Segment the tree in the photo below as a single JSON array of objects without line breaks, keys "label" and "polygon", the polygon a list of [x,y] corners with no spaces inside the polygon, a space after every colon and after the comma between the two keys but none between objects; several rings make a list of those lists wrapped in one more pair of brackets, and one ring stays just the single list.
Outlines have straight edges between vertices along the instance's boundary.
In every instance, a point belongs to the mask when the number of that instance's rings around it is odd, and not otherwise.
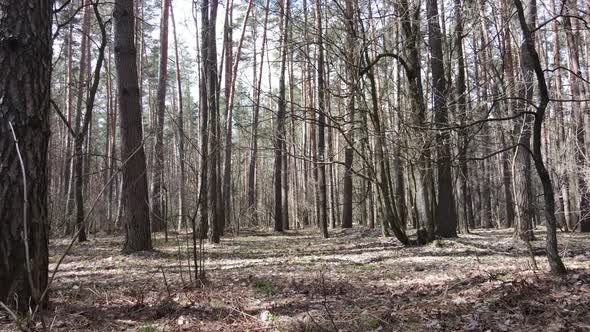
[{"label": "tree", "polygon": [[275,137],[275,155],[274,174],[275,188],[274,231],[281,232],[284,230],[285,218],[283,200],[286,200],[285,195],[285,178],[283,172],[283,154],[285,154],[286,144],[285,116],[286,110],[286,90],[285,77],[288,47],[289,10],[290,0],[284,0],[282,4],[282,13],[281,18],[282,22],[280,55],[279,90],[277,118]]},{"label": "tree", "polygon": [[[436,224],[436,234],[442,237],[457,237],[456,228],[457,226],[451,167],[450,135],[448,131],[443,129],[437,133],[437,160],[438,190],[437,203],[435,212]],[[434,108],[436,126],[440,127],[444,127],[448,126],[448,113],[446,101],[448,92],[444,66],[442,39],[439,22],[438,13],[438,5],[437,0],[429,0],[427,3],[428,24],[431,68],[432,72]]]},{"label": "tree", "polygon": [[43,304],[45,299],[40,296],[47,286],[48,278],[48,207],[47,203],[48,183],[48,158],[50,96],[52,57],[52,0],[2,0],[0,4],[2,11],[0,18],[0,119],[0,161],[2,168],[0,175],[0,261],[0,301],[16,308],[22,313],[26,313],[31,305]]},{"label": "tree", "polygon": [[[105,25],[98,9],[98,2],[93,2],[92,7],[100,29],[101,41],[98,50],[98,55],[94,69],[92,85],[84,91],[88,84],[82,84],[82,81],[86,81],[85,71],[82,64],[86,64],[86,61],[81,61],[78,101],[78,108],[75,121],[74,158],[74,170],[76,213],[76,225],[78,229],[77,233],[79,242],[83,242],[87,240],[85,220],[84,199],[84,185],[88,180],[84,181],[85,177],[83,173],[84,168],[83,161],[89,157],[84,158],[84,141],[89,135],[89,131],[92,115],[94,105],[99,86],[102,67],[104,60],[107,41],[106,30]],[[87,2],[85,9],[84,18],[84,31],[88,34],[90,27],[90,14],[88,13],[90,6]],[[86,50],[90,56],[90,46],[88,41],[89,36],[83,35],[82,59],[86,59]],[[82,103],[82,99],[84,92],[88,92],[88,96],[85,103],[85,111],[83,120],[81,113]],[[89,166],[85,166],[87,171]]]},{"label": "tree", "polygon": [[342,228],[351,228],[353,223],[353,214],[352,210],[353,202],[353,189],[352,172],[354,153],[353,147],[354,139],[355,101],[357,72],[357,66],[355,62],[356,54],[355,55],[356,43],[355,41],[357,32],[356,31],[357,7],[356,0],[346,0],[345,3],[344,13],[345,29],[347,35],[346,56],[346,81],[348,98],[347,103],[347,108],[349,127],[348,131],[346,135],[347,145],[345,149],[344,165],[345,169],[343,183],[343,197]]},{"label": "tree", "polygon": [[[262,45],[260,59],[260,68],[258,72],[258,76],[255,81],[254,102],[254,108],[252,118],[252,132],[250,142],[250,158],[248,170],[248,187],[247,191],[248,201],[248,207],[253,216],[254,219],[257,220],[257,195],[256,178],[257,170],[258,148],[258,132],[259,124],[260,102],[262,76],[264,63],[264,56],[267,39],[267,32],[269,8],[269,0],[266,0],[263,30]],[[254,60],[256,60],[256,54],[254,54]]]},{"label": "tree", "polygon": [[[419,128],[424,127],[426,119],[426,104],[424,99],[421,74],[421,69],[419,42],[420,28],[420,4],[415,1],[400,0],[395,3],[396,10],[401,16],[401,28],[404,39],[404,58],[398,57],[398,61],[402,64],[408,84],[409,97],[409,108],[412,112],[414,125]],[[430,168],[430,144],[429,139],[423,131],[414,130],[419,139],[417,145],[417,157],[412,174],[415,199],[415,223],[418,229],[418,243],[428,242],[434,238],[434,220],[431,207],[432,191],[431,186],[432,176]]]},{"label": "tree", "polygon": [[533,137],[532,156],[537,172],[542,184],[545,207],[544,207],[547,230],[546,243],[546,250],[551,272],[555,274],[562,274],[566,273],[566,269],[560,258],[557,248],[555,206],[554,193],[550,175],[545,166],[543,159],[541,145],[541,132],[547,106],[549,102],[549,93],[544,74],[534,42],[534,36],[530,29],[524,14],[523,6],[520,0],[514,0],[522,33],[524,38],[523,46],[530,57],[530,65],[534,72],[538,84],[539,94],[539,100],[534,117],[532,139]]},{"label": "tree", "polygon": [[180,67],[180,63],[181,59],[179,58],[178,45],[175,20],[172,6],[170,6],[170,11],[173,29],[175,60],[175,68],[177,91],[177,96],[178,114],[177,118],[178,134],[178,142],[177,146],[178,152],[178,159],[180,178],[178,197],[178,225],[177,229],[180,231],[183,221],[186,216],[186,204],[185,200],[186,194],[186,187],[185,180],[186,182],[185,159],[185,145],[184,143],[185,139],[184,124],[183,101],[182,96],[183,92]]},{"label": "tree", "polygon": [[164,117],[166,110],[166,96],[168,72],[168,27],[170,0],[162,0],[161,6],[160,37],[160,47],[157,91],[156,102],[156,123],[154,153],[155,159],[151,198],[152,220],[152,232],[162,231],[166,226],[166,221],[163,216],[164,186],[164,122]]},{"label": "tree", "polygon": [[81,49],[79,67],[79,76],[77,84],[77,98],[74,128],[75,133],[74,138],[74,147],[72,177],[74,184],[72,192],[70,187],[70,195],[75,195],[76,215],[75,219],[78,230],[78,238],[79,242],[87,241],[86,231],[83,224],[84,214],[83,185],[84,181],[83,170],[84,154],[83,150],[84,140],[88,132],[88,126],[91,114],[87,112],[82,120],[83,101],[88,88],[88,76],[87,72],[88,64],[88,56],[90,53],[89,37],[90,29],[90,7],[88,1],[84,0],[81,5],[84,7],[83,14],[83,24],[81,40]]},{"label": "tree", "polygon": [[[533,216],[531,196],[532,185],[531,180],[531,156],[529,152],[530,148],[531,132],[534,120],[532,115],[526,113],[528,110],[533,98],[534,80],[534,70],[530,54],[525,40],[521,46],[521,58],[520,56],[522,82],[520,91],[521,97],[526,101],[519,102],[519,111],[523,113],[523,120],[518,126],[518,146],[515,153],[515,172],[514,176],[515,185],[514,189],[516,202],[517,222],[518,224],[515,230],[522,240],[529,241],[534,239],[532,220]],[[535,26],[536,18],[536,0],[531,0],[528,7],[527,23],[530,29]]]},{"label": "tree", "polygon": [[575,158],[578,166],[583,168],[577,172],[577,181],[580,193],[579,206],[579,216],[580,230],[583,232],[590,232],[590,197],[589,188],[584,170],[587,164],[586,145],[586,117],[590,108],[586,96],[587,91],[583,83],[583,77],[581,77],[580,62],[580,48],[578,35],[574,33],[570,17],[575,15],[574,11],[577,7],[577,1],[569,0],[565,2],[565,15],[562,19],[566,34],[569,74],[572,98],[573,99],[572,108],[575,124],[575,137],[577,145],[575,149]]},{"label": "tree", "polygon": [[122,173],[122,187],[123,223],[125,230],[125,242],[123,251],[128,253],[152,249],[150,230],[149,199],[146,171],[146,161],[143,143],[143,135],[136,55],[136,50],[134,42],[134,23],[133,0],[116,0],[113,13],[115,34],[114,39],[115,61],[117,76],[117,95],[120,118]]},{"label": "tree", "polygon": [[[226,146],[225,155],[224,174],[223,178],[224,184],[223,198],[224,204],[225,221],[229,223],[231,215],[231,193],[231,181],[232,177],[231,170],[232,146],[233,114],[234,100],[236,85],[237,71],[241,56],[242,47],[247,26],[248,20],[253,3],[253,0],[249,0],[248,5],[243,22],[238,46],[236,51],[235,60],[233,61],[229,59],[230,68],[225,68],[232,74],[229,74],[229,85],[227,95],[226,105],[227,109],[226,116]],[[231,54],[231,42],[228,42],[226,48],[226,54]],[[228,32],[228,38],[231,38],[231,33]]]},{"label": "tree", "polygon": [[219,91],[217,62],[216,39],[215,33],[216,29],[217,12],[219,1],[202,0],[201,7],[201,81],[199,85],[200,89],[200,109],[202,125],[201,132],[202,138],[202,156],[200,198],[201,196],[201,212],[200,235],[202,239],[207,234],[210,242],[216,243],[220,241],[219,225],[223,214],[221,208],[218,173],[220,149],[219,142]]},{"label": "tree", "polygon": [[318,112],[318,165],[319,181],[318,185],[319,197],[319,218],[318,222],[324,238],[328,238],[328,223],[327,200],[326,175],[325,146],[326,110],[327,112],[325,93],[324,55],[323,44],[321,0],[315,0],[316,13],[317,45],[318,49],[317,66],[317,85],[318,103],[319,107]]}]

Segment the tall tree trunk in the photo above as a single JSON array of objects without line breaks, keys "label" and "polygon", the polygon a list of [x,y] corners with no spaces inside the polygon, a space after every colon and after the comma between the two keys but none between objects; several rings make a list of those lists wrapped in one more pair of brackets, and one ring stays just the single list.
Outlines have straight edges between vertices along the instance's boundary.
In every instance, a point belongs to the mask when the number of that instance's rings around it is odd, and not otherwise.
[{"label": "tall tree trunk", "polygon": [[186,195],[186,185],[185,156],[184,139],[185,141],[184,124],[183,99],[182,79],[181,81],[180,63],[181,59],[179,57],[175,19],[172,5],[170,5],[170,14],[172,22],[174,43],[176,75],[177,95],[178,114],[177,119],[178,142],[177,146],[178,150],[178,162],[180,179],[178,197],[178,221],[177,230],[180,232],[184,219],[187,215],[186,208],[186,203],[185,199]]},{"label": "tall tree trunk", "polygon": [[[514,88],[515,84],[513,59],[510,24],[511,20],[511,13],[510,9],[512,8],[507,0],[502,0],[502,11],[504,30],[504,69],[506,84],[506,93],[508,98],[514,98]],[[504,191],[504,227],[512,227],[515,221],[514,200],[512,185],[513,176],[510,165],[510,153],[507,151],[501,155],[502,173],[502,183]],[[516,108],[514,100],[508,100],[505,102],[506,116],[512,116]],[[508,143],[504,134],[505,131],[509,130],[508,126],[502,126],[500,140],[502,147],[505,147]]]},{"label": "tall tree trunk", "polygon": [[208,141],[208,146],[203,152],[204,157],[202,171],[204,178],[206,175],[206,180],[202,179],[201,187],[206,193],[208,203],[202,206],[201,213],[201,236],[207,235],[210,242],[216,243],[220,241],[219,227],[222,216],[220,205],[218,172],[219,168],[220,144],[219,135],[219,93],[217,59],[216,42],[216,24],[219,1],[202,0],[201,6],[202,38],[203,81],[201,85],[203,99],[201,103],[207,104],[202,112],[203,130],[203,141]]},{"label": "tall tree trunk", "polygon": [[[530,200],[532,187],[531,178],[531,156],[529,152],[530,148],[531,132],[534,120],[532,115],[525,114],[522,121],[519,125],[518,147],[515,153],[514,162],[515,192],[517,219],[518,224],[515,230],[518,235],[522,240],[529,241],[534,239],[532,226],[533,213],[532,208],[534,203]],[[521,73],[523,81],[520,94],[525,101],[519,103],[521,112],[525,112],[529,109],[528,104],[532,103],[534,87],[534,69],[530,57],[531,56],[525,42],[521,46],[521,55],[520,59]],[[534,27],[536,20],[536,0],[530,0],[527,17],[529,27]]]},{"label": "tall tree trunk", "polygon": [[[450,134],[448,130],[437,131],[437,159],[438,193],[436,209],[436,234],[442,237],[457,237],[456,229],[457,225],[451,167]],[[442,44],[443,40],[441,33],[439,24],[437,0],[429,0],[427,3],[427,8],[429,39],[429,43],[431,54],[432,79],[433,83],[434,109],[436,126],[440,127],[444,127],[448,126],[448,111],[446,101],[448,93],[444,67],[443,50]]]},{"label": "tall tree trunk", "polygon": [[[396,11],[402,14],[401,21],[402,31],[405,38],[404,48],[405,60],[402,64],[408,81],[409,97],[409,109],[413,111],[413,124],[418,127],[424,127],[426,119],[426,104],[424,99],[421,75],[421,67],[419,47],[419,32],[420,6],[419,2],[413,1],[409,4],[407,0],[400,0],[396,4]],[[417,148],[418,154],[417,160],[413,166],[413,176],[415,191],[416,224],[420,231],[418,235],[426,238],[418,239],[419,242],[426,242],[434,239],[434,222],[431,209],[432,193],[431,185],[432,175],[429,164],[430,156],[430,145],[429,138],[421,131],[416,133],[420,138]]]},{"label": "tall tree trunk", "polygon": [[281,17],[282,23],[280,56],[281,56],[279,79],[279,88],[278,107],[275,138],[275,160],[274,171],[275,189],[274,230],[281,233],[284,229],[284,211],[283,203],[285,188],[283,182],[283,155],[285,152],[286,144],[285,139],[286,133],[285,128],[286,98],[286,88],[285,79],[286,65],[288,46],[289,10],[290,0],[284,0],[282,4],[282,13]]},{"label": "tall tree trunk", "polygon": [[317,164],[319,181],[318,185],[319,197],[319,219],[318,221],[323,237],[328,239],[328,221],[327,198],[326,175],[325,150],[325,139],[326,117],[325,115],[326,111],[325,84],[323,38],[322,21],[321,0],[315,0],[317,40],[317,78],[318,110],[318,166]]},{"label": "tall tree trunk", "polygon": [[524,42],[528,55],[538,83],[539,93],[539,102],[535,114],[533,130],[533,146],[532,153],[535,166],[543,187],[545,217],[547,230],[546,245],[547,256],[551,272],[555,274],[563,274],[567,272],[562,262],[558,252],[557,245],[555,207],[554,194],[551,178],[544,164],[541,147],[541,134],[546,108],[549,102],[549,94],[544,74],[534,42],[534,36],[530,29],[524,14],[523,6],[520,0],[514,0],[521,29],[523,33]]},{"label": "tall tree trunk", "polygon": [[254,220],[257,220],[257,187],[256,183],[258,144],[258,127],[260,107],[261,86],[264,61],[264,56],[267,39],[267,30],[269,7],[269,0],[266,0],[264,24],[263,29],[262,45],[260,59],[260,68],[258,72],[258,78],[256,79],[255,100],[252,121],[252,133],[250,143],[250,158],[248,170],[248,208],[253,214]]},{"label": "tall tree trunk", "polygon": [[[579,218],[580,230],[583,232],[590,232],[590,199],[589,188],[584,170],[587,164],[586,159],[586,129],[585,125],[588,112],[590,108],[586,100],[586,89],[581,76],[580,57],[580,44],[579,36],[575,32],[569,16],[564,16],[563,21],[566,34],[568,58],[569,77],[573,102],[572,108],[574,123],[576,144],[575,153],[575,160],[579,168],[576,173],[579,193]],[[571,0],[566,0],[566,15],[577,15],[577,1]]]},{"label": "tall tree trunk", "polygon": [[[454,0],[456,16],[455,47],[457,58],[456,95],[456,115],[462,127],[466,125],[467,117],[466,93],[465,62],[463,47],[463,9],[461,0]],[[469,194],[469,175],[467,161],[466,157],[468,148],[468,136],[467,128],[463,128],[459,131],[458,144],[458,152],[459,168],[458,172],[459,182],[459,204],[461,219],[461,230],[466,233],[469,231],[469,220],[470,216],[468,212],[468,204],[471,204],[471,198]]]},{"label": "tall tree trunk", "polygon": [[158,232],[163,230],[166,226],[166,221],[163,217],[164,181],[164,116],[166,112],[166,97],[168,68],[168,27],[170,0],[162,0],[161,5],[160,34],[160,45],[158,79],[156,102],[156,120],[154,153],[155,161],[153,169],[153,178],[151,194],[152,232]]},{"label": "tall tree trunk", "polygon": [[76,135],[74,139],[73,167],[72,171],[73,179],[73,193],[76,207],[75,220],[76,227],[78,228],[78,241],[82,242],[87,240],[86,231],[82,222],[84,218],[83,181],[84,181],[83,172],[83,150],[84,138],[86,134],[82,129],[82,121],[86,122],[86,118],[91,114],[86,114],[83,120],[83,105],[88,87],[88,76],[87,72],[88,68],[89,41],[90,25],[90,7],[88,1],[84,0],[81,5],[84,5],[81,42],[81,50],[79,66],[79,76],[77,84],[77,96],[76,113],[74,121],[74,131]]},{"label": "tall tree trunk", "polygon": [[0,176],[0,261],[0,301],[26,314],[32,305],[43,304],[40,295],[46,288],[48,279],[48,239],[47,180],[49,175],[47,171],[48,154],[52,48],[51,30],[52,1],[42,0],[4,0],[0,5],[3,11],[0,20],[0,118],[4,119],[0,124],[0,163],[4,166]]},{"label": "tall tree trunk", "polygon": [[231,169],[233,117],[233,105],[230,107],[232,89],[233,73],[233,0],[227,1],[225,11],[225,18],[223,36],[223,43],[224,67],[225,83],[224,81],[225,93],[225,143],[223,163],[223,181],[222,191],[224,216],[222,225],[220,225],[220,233],[223,234],[225,226],[225,222],[230,222],[231,214],[231,194],[232,174]]},{"label": "tall tree trunk", "polygon": [[[72,147],[72,141],[73,137],[69,133],[66,135],[65,152],[65,161],[63,177],[64,180],[63,185],[62,194],[65,200],[64,209],[64,220],[66,224],[66,231],[69,226],[70,204],[71,206],[70,197],[71,177],[72,155],[71,149]],[[73,101],[73,52],[72,48],[73,42],[73,23],[70,21],[68,35],[68,44],[67,49],[68,51],[66,89],[66,120],[71,124]]]},{"label": "tall tree trunk", "polygon": [[125,242],[123,250],[128,253],[152,249],[150,230],[149,200],[146,171],[146,162],[143,144],[143,136],[138,79],[136,56],[136,51],[134,43],[134,23],[133,0],[116,0],[113,14],[115,31],[115,60],[118,82],[117,87],[118,103],[120,111],[121,153],[123,182],[122,187],[123,218],[122,222],[125,228]]},{"label": "tall tree trunk", "polygon": [[344,166],[345,169],[343,183],[343,197],[342,228],[351,228],[353,223],[353,182],[352,178],[353,156],[353,149],[352,145],[354,141],[355,102],[357,70],[355,62],[356,54],[355,55],[356,43],[356,4],[355,0],[346,0],[344,10],[345,28],[347,37],[346,54],[347,54],[346,65],[347,102],[348,124],[349,128],[346,134],[347,144],[345,149]]},{"label": "tall tree trunk", "polygon": [[[223,188],[225,220],[226,222],[230,222],[231,212],[231,194],[231,168],[232,148],[233,110],[234,104],[235,86],[237,75],[238,66],[240,61],[242,47],[246,31],[248,20],[252,6],[252,0],[249,0],[246,12],[242,25],[242,28],[240,38],[236,52],[235,59],[232,64],[231,57],[229,60],[230,68],[226,69],[231,73],[229,76],[229,87],[225,87],[230,90],[227,95],[226,105],[227,109],[226,116],[226,134],[225,138],[226,142],[224,172],[224,183]],[[231,53],[231,32],[228,32],[228,39],[229,41],[226,46],[226,54]],[[220,232],[223,233],[223,227]]]}]

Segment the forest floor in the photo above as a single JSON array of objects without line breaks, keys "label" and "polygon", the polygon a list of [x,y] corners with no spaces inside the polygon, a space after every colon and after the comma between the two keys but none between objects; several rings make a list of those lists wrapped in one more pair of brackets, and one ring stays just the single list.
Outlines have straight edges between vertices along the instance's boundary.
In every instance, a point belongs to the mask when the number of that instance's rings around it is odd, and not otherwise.
[{"label": "forest floor", "polygon": [[[348,230],[332,230],[330,239],[323,239],[313,231],[290,231],[280,235],[262,232],[251,232],[223,238],[220,245],[205,245],[206,282],[192,282],[187,265],[188,253],[178,245],[177,236],[171,235],[167,244],[160,234],[154,241],[155,251],[128,255],[121,254],[122,237],[96,237],[83,244],[76,244],[61,266],[52,288],[50,307],[42,314],[52,331],[386,331],[464,330],[485,331],[590,331],[590,235],[559,233],[559,247],[569,272],[566,277],[554,277],[545,272],[548,266],[544,254],[544,231],[536,232],[538,240],[532,242],[532,252],[539,267],[537,271],[532,270],[531,249],[513,238],[510,230],[476,231],[452,240],[439,240],[427,246],[405,248],[394,239],[381,237],[379,231],[359,227]],[[53,240],[51,244],[50,271],[67,247],[68,240]],[[15,327],[0,310],[0,330],[11,330]]]}]

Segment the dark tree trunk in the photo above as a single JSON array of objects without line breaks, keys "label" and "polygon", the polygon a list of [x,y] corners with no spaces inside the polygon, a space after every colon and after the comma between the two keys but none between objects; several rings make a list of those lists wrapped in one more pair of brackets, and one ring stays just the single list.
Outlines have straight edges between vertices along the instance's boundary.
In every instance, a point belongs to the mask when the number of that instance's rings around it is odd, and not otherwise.
[{"label": "dark tree trunk", "polygon": [[[437,202],[435,214],[436,222],[436,231],[437,235],[445,238],[457,236],[456,228],[457,226],[451,167],[450,134],[448,130],[443,130],[437,133],[437,159],[438,191]],[[431,53],[431,62],[433,87],[435,122],[437,127],[446,127],[448,124],[448,111],[446,102],[447,94],[447,83],[445,78],[445,74],[442,43],[443,39],[441,33],[439,24],[437,0],[428,0],[427,7],[429,42]]]},{"label": "dark tree trunk", "polygon": [[1,10],[0,19],[0,119],[0,163],[2,167],[0,174],[0,262],[0,301],[26,314],[30,307],[45,302],[40,296],[47,286],[48,276],[48,229],[47,182],[48,178],[47,159],[49,136],[50,88],[52,57],[51,23],[52,11],[52,0],[1,0],[0,5]]},{"label": "dark tree trunk", "polygon": [[143,136],[136,54],[134,39],[134,25],[133,0],[116,0],[113,14],[115,33],[114,39],[115,53],[115,60],[118,82],[117,86],[118,102],[120,113],[122,175],[122,206],[124,210],[122,223],[125,228],[125,242],[123,251],[127,253],[153,249],[150,232],[149,198],[146,171],[146,162],[143,144]]}]

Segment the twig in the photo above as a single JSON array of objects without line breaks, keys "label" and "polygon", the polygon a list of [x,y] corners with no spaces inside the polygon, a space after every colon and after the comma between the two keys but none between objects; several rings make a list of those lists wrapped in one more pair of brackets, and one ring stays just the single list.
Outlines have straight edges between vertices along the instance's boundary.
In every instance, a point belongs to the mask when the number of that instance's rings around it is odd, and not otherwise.
[{"label": "twig", "polygon": [[164,280],[164,281],[168,295],[168,297],[171,297],[171,294],[169,286],[167,282],[167,281],[166,277],[165,272],[162,266],[160,266],[160,269],[162,273]]},{"label": "twig", "polygon": [[321,284],[323,296],[323,305],[334,329],[335,331],[339,331],[335,323],[332,313],[331,313],[327,304],[327,294],[325,286],[325,283],[324,270],[320,271]]},{"label": "twig", "polygon": [[18,323],[19,320],[16,314],[8,307],[1,301],[0,302],[0,306],[14,319],[15,323],[19,324]]},{"label": "twig", "polygon": [[23,239],[25,250],[25,264],[27,272],[28,281],[34,301],[37,302],[38,298],[38,291],[35,286],[33,282],[30,263],[30,255],[28,239],[28,201],[27,188],[28,190],[26,172],[23,159],[20,150],[19,144],[12,123],[9,121],[8,123],[11,130],[14,141],[16,147],[16,151],[18,156],[21,170],[23,178],[23,194],[24,198],[23,207]]},{"label": "twig", "polygon": [[[46,287],[40,297],[36,307],[33,312],[32,316],[33,318],[39,307],[39,303],[41,303],[47,294],[53,282],[59,268],[65,258],[70,251],[74,244],[80,232],[83,228],[79,228],[77,232],[73,235],[68,246],[62,255],[59,259],[54,269]],[[116,171],[103,187],[95,199],[88,213],[84,218],[83,223],[88,219],[94,210],[99,200],[102,196],[105,191],[116,177],[121,170]],[[134,150],[126,160],[124,160],[121,166],[122,167],[144,146],[144,142],[151,136],[149,135],[144,138],[144,139],[140,145]]]}]

